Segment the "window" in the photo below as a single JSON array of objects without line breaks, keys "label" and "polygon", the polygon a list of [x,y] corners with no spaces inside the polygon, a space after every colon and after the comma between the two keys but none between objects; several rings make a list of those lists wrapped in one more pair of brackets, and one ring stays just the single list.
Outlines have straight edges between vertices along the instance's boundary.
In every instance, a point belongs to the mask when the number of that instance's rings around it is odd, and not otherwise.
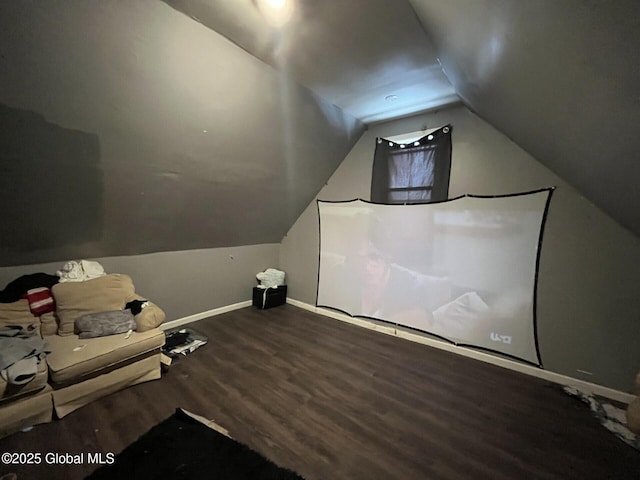
[{"label": "window", "polygon": [[418,139],[407,143],[398,143],[384,139],[378,138],[374,158],[371,192],[371,201],[379,203],[401,204],[408,203],[423,203],[443,200],[447,199],[448,193],[451,158],[451,125],[446,125]]}]

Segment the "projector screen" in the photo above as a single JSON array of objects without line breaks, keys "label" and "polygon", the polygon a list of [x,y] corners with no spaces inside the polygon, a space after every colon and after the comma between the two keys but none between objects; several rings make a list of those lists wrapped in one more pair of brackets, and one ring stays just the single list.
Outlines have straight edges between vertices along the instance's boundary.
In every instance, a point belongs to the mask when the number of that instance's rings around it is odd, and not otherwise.
[{"label": "projector screen", "polygon": [[493,351],[536,365],[541,365],[537,344],[535,320],[535,294],[538,258],[542,229],[552,188],[533,192],[493,197],[465,196],[439,203],[407,205],[386,205],[357,200],[338,202],[318,201],[320,224],[320,246],[317,306],[336,309],[355,317],[366,317],[425,332],[457,344]]}]

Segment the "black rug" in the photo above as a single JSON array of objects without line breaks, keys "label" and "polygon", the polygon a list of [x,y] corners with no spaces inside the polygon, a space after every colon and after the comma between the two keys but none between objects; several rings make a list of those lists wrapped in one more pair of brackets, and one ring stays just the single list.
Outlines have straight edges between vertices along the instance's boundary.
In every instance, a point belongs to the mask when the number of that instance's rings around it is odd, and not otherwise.
[{"label": "black rug", "polygon": [[197,420],[181,409],[177,409],[174,415],[156,426],[116,456],[114,464],[102,466],[87,478],[94,480],[104,479],[171,480],[227,479],[232,480],[250,479],[267,480],[286,480],[303,479],[295,472],[279,467],[246,446],[237,442]]}]

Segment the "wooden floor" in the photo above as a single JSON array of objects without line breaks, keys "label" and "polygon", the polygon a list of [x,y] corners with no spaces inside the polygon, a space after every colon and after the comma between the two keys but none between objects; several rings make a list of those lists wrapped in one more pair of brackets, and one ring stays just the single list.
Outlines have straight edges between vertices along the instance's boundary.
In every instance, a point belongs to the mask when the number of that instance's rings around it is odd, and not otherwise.
[{"label": "wooden floor", "polygon": [[[135,386],[95,402],[58,421],[0,440],[0,452],[117,453],[179,407],[212,419],[230,430],[231,435],[282,466],[295,470],[307,479],[511,479],[640,479],[640,454],[600,426],[584,404],[566,395],[555,385],[481,362],[316,315],[287,305],[264,311],[248,308],[197,322],[191,325],[208,336],[210,343],[174,364],[161,380]],[[0,466],[0,472],[16,472],[19,479],[80,479],[97,467],[88,464],[77,466]]]}]

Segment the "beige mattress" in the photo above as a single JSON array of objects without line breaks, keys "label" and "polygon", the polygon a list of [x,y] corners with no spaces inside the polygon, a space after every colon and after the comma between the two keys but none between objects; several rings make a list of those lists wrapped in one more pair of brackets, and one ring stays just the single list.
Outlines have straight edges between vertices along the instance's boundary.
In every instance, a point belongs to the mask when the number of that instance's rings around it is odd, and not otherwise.
[{"label": "beige mattress", "polygon": [[139,357],[157,350],[164,344],[165,336],[163,331],[158,328],[139,333],[134,331],[127,339],[126,334],[122,334],[86,339],[79,339],[77,335],[63,336],[54,335],[46,338],[52,353],[46,355],[52,384],[68,385],[85,379],[119,364],[134,361]]},{"label": "beige mattress", "polygon": [[46,361],[41,361],[38,365],[36,375],[31,381],[23,385],[16,385],[10,384],[0,376],[0,403],[10,399],[24,395],[30,392],[36,392],[41,390],[46,386],[48,378],[48,371]]}]

